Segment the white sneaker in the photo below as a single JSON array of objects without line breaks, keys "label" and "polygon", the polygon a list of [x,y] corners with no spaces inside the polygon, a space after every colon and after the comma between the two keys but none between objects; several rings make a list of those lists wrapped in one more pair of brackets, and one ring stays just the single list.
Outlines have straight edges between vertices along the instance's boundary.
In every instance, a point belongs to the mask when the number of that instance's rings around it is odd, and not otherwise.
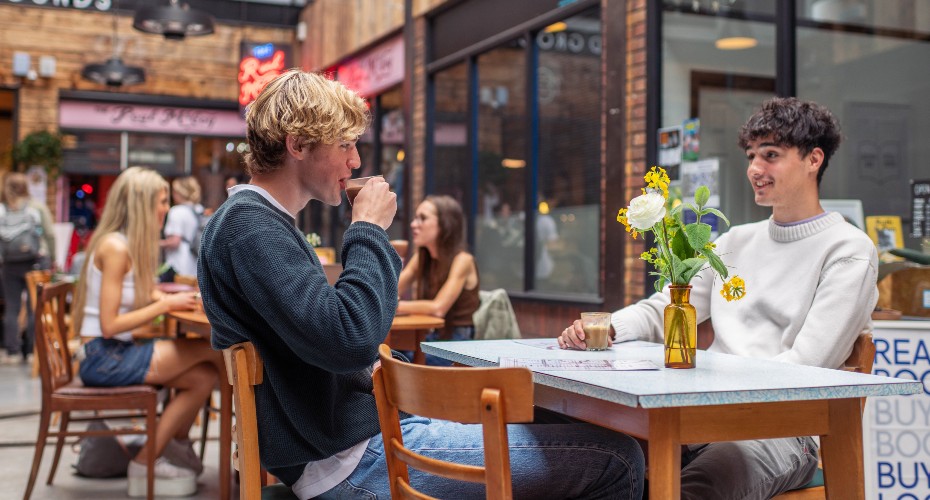
[{"label": "white sneaker", "polygon": [[21,355],[11,354],[5,351],[0,351],[0,365],[17,365],[22,363],[23,359]]},{"label": "white sneaker", "polygon": [[175,465],[194,471],[199,477],[203,472],[203,464],[200,458],[193,449],[193,442],[188,439],[183,440],[171,439],[167,444],[163,452],[163,456],[170,462]]},{"label": "white sneaker", "polygon": [[[195,494],[197,490],[196,474],[191,470],[171,464],[165,457],[159,457],[155,460],[154,467],[155,477],[154,492],[156,496],[165,496],[174,497],[189,496]],[[128,497],[145,497],[147,492],[146,485],[146,465],[131,460],[127,471],[128,481]]]}]

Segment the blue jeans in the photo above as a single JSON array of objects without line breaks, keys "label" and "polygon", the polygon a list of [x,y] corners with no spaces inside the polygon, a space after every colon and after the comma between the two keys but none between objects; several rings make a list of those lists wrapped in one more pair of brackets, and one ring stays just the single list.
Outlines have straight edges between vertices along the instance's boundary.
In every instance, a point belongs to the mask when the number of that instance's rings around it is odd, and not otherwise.
[{"label": "blue jeans", "polygon": [[[643,492],[645,463],[642,452],[636,441],[628,436],[588,424],[543,424],[509,425],[508,432],[514,497],[520,499],[641,499]],[[419,417],[411,417],[401,422],[404,443],[408,448],[433,458],[474,465],[483,465],[483,441],[481,425],[468,425]],[[356,469],[346,480],[318,498],[327,499],[390,499],[390,490],[381,434],[371,438],[368,448]],[[452,480],[423,473],[410,468],[411,484],[420,491],[435,497],[460,499],[485,498],[485,485]]]}]

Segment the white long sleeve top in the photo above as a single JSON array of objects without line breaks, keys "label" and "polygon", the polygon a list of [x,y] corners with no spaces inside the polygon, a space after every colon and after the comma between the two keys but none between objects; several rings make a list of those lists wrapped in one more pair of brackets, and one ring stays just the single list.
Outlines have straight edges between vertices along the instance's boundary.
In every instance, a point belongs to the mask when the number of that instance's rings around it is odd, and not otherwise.
[{"label": "white long sleeve top", "polygon": [[[739,301],[728,302],[719,294],[723,284],[708,267],[692,280],[691,302],[696,309],[698,323],[710,318],[715,331],[715,339],[708,351],[838,369],[849,355],[857,336],[864,331],[872,331],[871,315],[878,298],[876,283],[878,260],[875,246],[865,233],[845,221],[839,213],[832,212],[814,220],[793,226],[779,226],[772,219],[734,227],[716,241],[717,251],[732,273],[741,276],[746,282],[746,295]],[[670,300],[665,290],[614,313],[611,318],[619,341],[640,340],[663,342],[663,310]]]}]

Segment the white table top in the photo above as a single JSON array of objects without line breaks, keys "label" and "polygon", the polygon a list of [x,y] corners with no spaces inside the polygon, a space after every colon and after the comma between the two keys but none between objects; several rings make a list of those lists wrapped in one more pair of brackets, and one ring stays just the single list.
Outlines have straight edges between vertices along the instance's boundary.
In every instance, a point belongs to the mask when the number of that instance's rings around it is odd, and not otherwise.
[{"label": "white table top", "polygon": [[649,371],[542,371],[532,373],[536,383],[633,407],[652,408],[849,398],[871,396],[914,394],[922,392],[922,384],[915,381],[784,363],[702,351],[698,351],[696,369],[665,369],[662,345],[643,342],[631,342],[616,344],[609,350],[601,352],[572,351],[534,347],[511,340],[478,340],[474,341],[421,342],[423,352],[471,366],[496,366],[500,357],[542,359],[607,359],[650,360],[661,369]]}]

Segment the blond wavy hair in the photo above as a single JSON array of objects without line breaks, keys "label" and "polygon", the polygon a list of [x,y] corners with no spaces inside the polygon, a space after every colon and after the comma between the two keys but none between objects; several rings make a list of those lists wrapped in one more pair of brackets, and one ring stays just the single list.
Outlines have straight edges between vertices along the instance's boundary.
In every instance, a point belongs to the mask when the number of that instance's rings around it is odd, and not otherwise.
[{"label": "blond wavy hair", "polygon": [[93,265],[93,256],[105,237],[114,232],[122,233],[127,237],[135,289],[134,309],[138,309],[152,302],[152,295],[158,263],[158,245],[161,222],[156,219],[156,207],[160,193],[167,192],[169,186],[166,180],[155,171],[144,167],[130,167],[119,175],[109,191],[100,221],[85,250],[87,256],[82,267],[73,305],[73,324],[79,333],[82,325],[87,293],[87,279],[89,266]]},{"label": "blond wavy hair", "polygon": [[12,210],[18,210],[22,208],[29,199],[28,184],[28,180],[25,174],[18,172],[8,172],[3,180],[2,198],[0,196],[0,202],[6,205]]},{"label": "blond wavy hair", "polygon": [[270,173],[282,167],[286,154],[286,137],[292,136],[300,139],[302,144],[312,149],[321,144],[333,144],[340,141],[357,139],[368,126],[370,119],[368,107],[363,99],[340,83],[318,74],[292,69],[273,80],[263,89],[255,101],[249,105],[246,114],[248,151],[244,156],[247,171],[251,175]]},{"label": "blond wavy hair", "polygon": [[195,177],[191,176],[184,177],[178,178],[171,182],[171,190],[186,202],[200,203],[201,199],[201,188],[199,183]]}]

